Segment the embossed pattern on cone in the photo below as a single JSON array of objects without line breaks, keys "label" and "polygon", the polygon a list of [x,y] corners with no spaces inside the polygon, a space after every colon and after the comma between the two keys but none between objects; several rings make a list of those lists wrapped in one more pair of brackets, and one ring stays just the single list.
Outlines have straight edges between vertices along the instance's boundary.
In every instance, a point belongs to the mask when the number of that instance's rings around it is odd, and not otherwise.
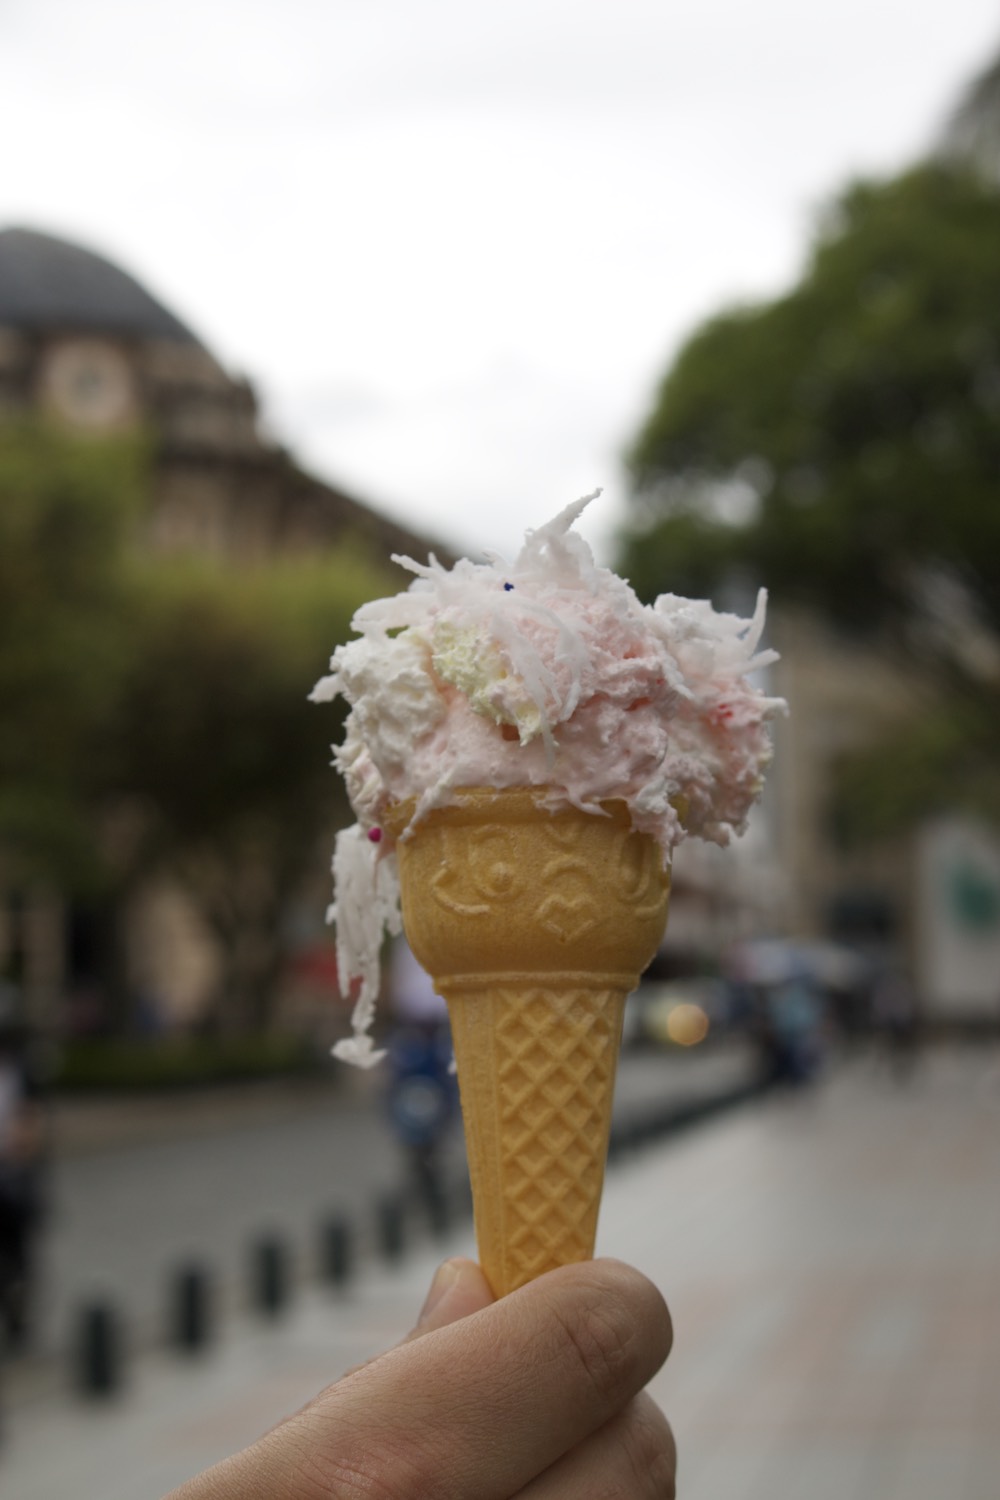
[{"label": "embossed pattern on cone", "polygon": [[447,996],[459,1073],[482,1268],[493,1289],[502,1294],[555,1267],[589,1258],[593,1253],[607,1151],[624,995],[602,988],[504,984],[485,992],[472,990]]},{"label": "embossed pattern on cone", "polygon": [[[500,1296],[546,1270],[592,1256],[602,1187],[624,1002],[659,945],[666,919],[669,879],[654,839],[633,830],[624,803],[604,803],[605,816],[566,807],[553,812],[541,805],[545,789],[469,789],[433,813],[397,845],[404,925],[410,945],[449,1004],[465,1127],[480,1260],[495,1293]],[[413,809],[401,806],[389,828],[401,834]]]}]

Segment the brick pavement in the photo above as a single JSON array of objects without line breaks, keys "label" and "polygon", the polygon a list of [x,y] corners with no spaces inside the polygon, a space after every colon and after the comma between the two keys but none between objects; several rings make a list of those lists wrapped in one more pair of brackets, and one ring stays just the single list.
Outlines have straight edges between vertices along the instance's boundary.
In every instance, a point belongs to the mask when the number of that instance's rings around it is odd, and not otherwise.
[{"label": "brick pavement", "polygon": [[[681,1500],[869,1500],[998,1500],[1000,1482],[1000,1050],[937,1053],[903,1089],[873,1060],[851,1065],[814,1096],[769,1100],[618,1165],[608,1181],[599,1248],[637,1263],[666,1290],[675,1317],[675,1353],[653,1386],[678,1433]],[[26,1399],[7,1415],[7,1443],[0,1453],[0,1491],[19,1500],[153,1500],[188,1474],[246,1442],[345,1368],[406,1332],[436,1259],[424,1250],[395,1273],[368,1271],[342,1299],[313,1290],[301,1296],[288,1318],[270,1327],[242,1319],[204,1360],[143,1359],[124,1398],[95,1407],[65,1395]]]}]

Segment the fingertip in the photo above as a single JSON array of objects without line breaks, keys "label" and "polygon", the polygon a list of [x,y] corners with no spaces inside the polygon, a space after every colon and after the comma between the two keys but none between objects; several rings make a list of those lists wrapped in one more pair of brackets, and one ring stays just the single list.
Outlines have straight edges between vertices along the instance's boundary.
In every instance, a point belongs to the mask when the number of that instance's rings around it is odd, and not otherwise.
[{"label": "fingertip", "polygon": [[453,1257],[443,1263],[436,1272],[412,1336],[416,1337],[458,1321],[492,1304],[495,1299],[483,1273],[477,1263],[465,1257]]},{"label": "fingertip", "polygon": [[613,1257],[605,1257],[594,1260],[593,1265],[628,1289],[628,1294],[636,1299],[644,1309],[646,1314],[660,1330],[668,1354],[673,1344],[673,1326],[671,1312],[662,1291],[649,1277],[632,1265]]},{"label": "fingertip", "polygon": [[656,1284],[647,1276],[632,1265],[612,1257],[604,1257],[592,1263],[615,1282],[635,1305],[639,1316],[647,1323],[662,1351],[661,1362],[666,1360],[673,1347],[674,1335],[672,1316],[664,1295]]}]

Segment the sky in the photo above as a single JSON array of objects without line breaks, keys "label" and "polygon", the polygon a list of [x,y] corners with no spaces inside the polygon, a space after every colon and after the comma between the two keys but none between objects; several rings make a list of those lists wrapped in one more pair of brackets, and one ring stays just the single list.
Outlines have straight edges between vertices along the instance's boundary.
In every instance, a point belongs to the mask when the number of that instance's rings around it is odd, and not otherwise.
[{"label": "sky", "polygon": [[0,227],[22,224],[74,239],[120,263],[186,320],[231,372],[251,378],[269,431],[317,473],[455,548],[515,553],[524,531],[597,486],[605,491],[581,527],[606,559],[627,504],[622,454],[686,334],[720,306],[775,295],[796,277],[821,206],[853,176],[893,174],[925,152],[965,84],[1000,48],[997,0],[812,0],[503,0],[488,7],[457,0],[174,0],[162,7],[125,0],[0,0]]}]

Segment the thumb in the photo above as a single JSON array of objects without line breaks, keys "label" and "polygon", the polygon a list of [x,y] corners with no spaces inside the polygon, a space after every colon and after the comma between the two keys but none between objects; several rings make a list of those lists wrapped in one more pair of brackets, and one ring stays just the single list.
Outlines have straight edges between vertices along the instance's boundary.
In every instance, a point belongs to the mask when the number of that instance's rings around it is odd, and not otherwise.
[{"label": "thumb", "polygon": [[479,1311],[493,1303],[495,1299],[479,1266],[470,1259],[458,1257],[445,1261],[437,1270],[415,1327],[404,1342],[408,1342],[427,1333],[446,1326]]}]

